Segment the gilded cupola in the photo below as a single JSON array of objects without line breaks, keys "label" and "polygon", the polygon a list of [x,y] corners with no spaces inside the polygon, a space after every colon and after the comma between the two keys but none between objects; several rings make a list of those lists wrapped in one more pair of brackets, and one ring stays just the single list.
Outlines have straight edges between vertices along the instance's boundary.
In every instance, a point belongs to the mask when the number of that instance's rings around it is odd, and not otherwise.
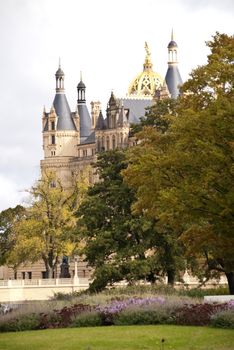
[{"label": "gilded cupola", "polygon": [[145,60],[143,66],[143,71],[137,75],[131,83],[128,90],[128,97],[145,98],[149,98],[154,96],[155,90],[160,89],[163,85],[163,78],[157,73],[153,71],[153,65],[151,59],[151,53],[149,48],[147,42],[145,42],[145,49],[146,53]]}]

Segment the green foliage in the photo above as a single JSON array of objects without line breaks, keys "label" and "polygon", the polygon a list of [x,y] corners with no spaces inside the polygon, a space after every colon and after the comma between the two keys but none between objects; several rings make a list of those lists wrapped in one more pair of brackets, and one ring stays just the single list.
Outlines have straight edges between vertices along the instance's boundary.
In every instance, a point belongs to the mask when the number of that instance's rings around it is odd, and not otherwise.
[{"label": "green foliage", "polygon": [[178,104],[177,100],[168,98],[169,99],[160,100],[156,101],[156,103],[152,105],[152,107],[146,109],[145,117],[140,119],[140,124],[136,124],[132,126],[131,133],[135,135],[137,133],[143,130],[144,127],[146,127],[150,126],[154,128],[158,131],[162,133],[165,133],[168,129],[172,119],[177,114],[176,109]]},{"label": "green foliage", "polygon": [[78,211],[78,217],[83,217],[78,222],[78,226],[77,231],[82,232],[86,244],[83,251],[89,264],[95,268],[94,276],[94,280],[89,289],[93,291],[98,291],[102,289],[108,284],[125,279],[130,282],[134,280],[143,279],[155,280],[155,275],[157,271],[156,262],[151,256],[147,255],[147,251],[151,246],[152,235],[154,231],[152,222],[148,220],[141,215],[133,215],[131,211],[131,207],[135,198],[134,193],[123,180],[121,171],[127,167],[125,152],[118,150],[103,153],[99,155],[95,166],[101,182],[95,184],[90,188],[84,201]]},{"label": "green foliage", "polygon": [[8,320],[4,320],[4,317],[0,322],[0,332],[15,332],[22,331],[39,329],[40,319],[40,318],[39,314],[36,314],[32,313],[34,314],[21,315],[20,317],[13,319]]},{"label": "green foliage", "polygon": [[71,325],[71,327],[94,327],[101,326],[102,324],[101,315],[96,312],[92,311],[94,312],[83,313],[73,318]]},{"label": "green foliage", "polygon": [[[14,222],[9,239],[13,244],[7,256],[7,263],[13,265],[25,262],[34,262],[43,259],[48,277],[52,277],[54,271],[58,263],[60,257],[64,255],[71,255],[79,245],[78,237],[74,230],[77,220],[75,213],[79,205],[83,195],[84,189],[76,183],[70,190],[64,189],[59,179],[57,179],[53,173],[44,174],[42,179],[29,191],[32,197],[32,205],[26,209],[20,219]],[[56,186],[52,185],[56,182]]]},{"label": "green foliage", "polygon": [[[233,251],[234,239],[232,233],[234,229],[233,222],[234,211],[233,164],[234,96],[233,92],[234,72],[234,38],[217,32],[212,41],[208,43],[212,53],[208,56],[208,64],[198,68],[193,71],[189,80],[183,86],[184,95],[179,99],[176,109],[177,117],[172,119],[167,132],[163,134],[153,127],[145,127],[136,137],[141,140],[140,144],[129,151],[129,166],[124,172],[125,179],[131,188],[136,190],[137,201],[133,207],[136,213],[143,212],[146,217],[156,221],[156,232],[161,232],[162,236],[167,232],[173,244],[184,247],[179,253],[187,258],[187,266],[202,279],[217,276],[221,272],[225,273],[228,280],[230,292],[234,294],[234,260]],[[182,252],[185,247],[186,254]]]},{"label": "green foliage", "polygon": [[225,310],[217,313],[211,317],[211,325],[217,328],[225,328],[234,329],[234,310],[232,309],[230,310]]},{"label": "green foliage", "polygon": [[[13,229],[15,224],[24,217],[25,213],[25,208],[20,205],[18,205],[14,208],[10,208],[5,210],[0,213],[0,264],[4,264],[8,257],[9,253],[13,248],[16,240],[14,236],[14,229]],[[14,266],[18,264],[14,264]]]},{"label": "green foliage", "polygon": [[162,305],[160,307],[154,308],[156,307],[148,308],[131,308],[124,311],[123,311],[114,318],[114,324],[117,325],[148,325],[153,324],[151,325],[162,324],[172,324],[173,322],[173,315],[175,310],[175,306],[170,308]]}]

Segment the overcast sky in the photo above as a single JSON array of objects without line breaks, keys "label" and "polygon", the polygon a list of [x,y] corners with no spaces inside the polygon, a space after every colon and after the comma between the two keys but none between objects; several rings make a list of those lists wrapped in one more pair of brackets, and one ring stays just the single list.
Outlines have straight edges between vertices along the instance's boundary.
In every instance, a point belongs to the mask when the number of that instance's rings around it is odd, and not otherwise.
[{"label": "overcast sky", "polygon": [[217,31],[233,35],[234,11],[234,0],[114,0],[0,0],[0,64],[1,69],[0,84],[0,210],[15,206],[25,198],[24,190],[29,188],[40,175],[40,161],[43,157],[42,149],[41,118],[44,104],[49,111],[55,94],[55,72],[58,66],[59,56],[65,75],[65,83],[66,93],[71,109],[75,110],[77,97],[76,90],[81,70],[86,87],[86,97],[89,104],[91,100],[100,100],[104,112],[112,89],[118,98],[125,96],[130,82],[142,69],[145,54],[143,42],[148,41],[155,70],[164,77],[167,69],[167,45],[170,40],[171,29],[174,28],[175,38],[179,47],[179,67],[184,82],[193,68],[205,63],[208,51],[204,43]]}]

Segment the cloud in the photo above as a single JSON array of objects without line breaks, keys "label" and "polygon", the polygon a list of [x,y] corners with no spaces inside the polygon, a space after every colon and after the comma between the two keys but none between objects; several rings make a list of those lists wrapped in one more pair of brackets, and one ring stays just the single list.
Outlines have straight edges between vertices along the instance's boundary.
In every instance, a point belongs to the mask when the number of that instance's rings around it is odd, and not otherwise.
[{"label": "cloud", "polygon": [[26,197],[26,193],[15,183],[9,179],[4,176],[0,174],[0,211],[10,207],[14,207],[19,204],[23,204],[22,203]]},{"label": "cloud", "polygon": [[[217,9],[223,12],[233,11],[234,9],[234,1],[232,0],[221,0],[223,1],[217,0],[179,0],[180,3],[188,10],[204,10],[208,8],[209,8],[213,10]],[[209,22],[209,18],[207,18],[207,22]]]}]

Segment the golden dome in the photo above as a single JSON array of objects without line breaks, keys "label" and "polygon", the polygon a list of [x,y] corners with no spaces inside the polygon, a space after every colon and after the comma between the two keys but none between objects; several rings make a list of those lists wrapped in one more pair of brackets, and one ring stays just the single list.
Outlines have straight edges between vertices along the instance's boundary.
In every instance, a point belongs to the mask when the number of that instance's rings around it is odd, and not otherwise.
[{"label": "golden dome", "polygon": [[146,53],[145,61],[143,67],[143,72],[137,75],[131,83],[128,90],[128,96],[135,97],[143,98],[146,97],[146,98],[153,97],[156,89],[160,89],[163,85],[163,78],[157,73],[152,70],[153,65],[151,61],[151,54],[148,47],[147,43],[145,43],[145,47]]}]

